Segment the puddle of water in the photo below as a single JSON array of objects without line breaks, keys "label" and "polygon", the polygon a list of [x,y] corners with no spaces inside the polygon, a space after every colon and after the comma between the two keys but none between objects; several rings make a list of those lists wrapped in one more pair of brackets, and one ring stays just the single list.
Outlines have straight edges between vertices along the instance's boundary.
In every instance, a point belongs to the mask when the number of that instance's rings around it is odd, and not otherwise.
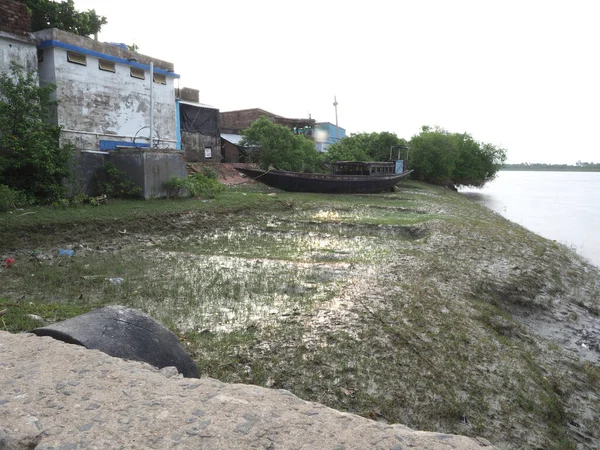
[{"label": "puddle of water", "polygon": [[[180,236],[173,236],[160,242],[157,247],[144,247],[145,261],[152,261],[153,270],[130,279],[116,289],[131,293],[127,301],[142,308],[159,319],[184,331],[189,330],[223,332],[245,329],[250,326],[274,324],[291,315],[304,314],[316,305],[330,300],[345,288],[350,273],[363,266],[384,264],[400,249],[413,245],[397,235],[398,231],[384,226],[342,226],[337,223],[294,223],[295,228],[274,218],[261,226],[253,225]],[[383,235],[365,235],[360,228]],[[394,239],[390,239],[390,231],[397,234]]]},{"label": "puddle of water", "polygon": [[160,266],[168,269],[132,282],[145,310],[158,317],[168,315],[170,320],[182,331],[193,330],[230,331],[244,329],[258,322],[262,325],[278,322],[282,316],[297,314],[310,308],[313,304],[329,299],[341,289],[348,266],[344,264],[336,267],[314,264],[298,263],[276,260],[252,259],[223,256],[190,255],[184,259],[179,252],[166,253],[162,252]]}]

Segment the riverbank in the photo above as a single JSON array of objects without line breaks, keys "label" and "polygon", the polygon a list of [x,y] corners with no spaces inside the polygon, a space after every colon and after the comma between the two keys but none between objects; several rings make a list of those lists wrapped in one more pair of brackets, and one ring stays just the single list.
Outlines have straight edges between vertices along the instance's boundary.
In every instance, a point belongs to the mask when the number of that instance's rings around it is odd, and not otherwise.
[{"label": "riverbank", "polygon": [[[485,437],[501,448],[594,448],[600,444],[596,423],[600,422],[600,370],[598,366],[600,298],[597,269],[563,246],[544,239],[449,190],[408,181],[394,193],[361,196],[331,196],[275,192],[258,186],[230,189],[217,201],[150,202],[139,205],[118,202],[99,209],[29,214],[2,218],[1,256],[15,258],[16,264],[2,273],[3,303],[9,310],[4,322],[15,331],[40,324],[27,314],[36,314],[44,320],[54,320],[105,304],[116,303],[145,310],[177,332],[199,365],[201,373],[225,381],[287,389],[302,398],[387,423],[400,423],[418,429]],[[73,258],[56,256],[60,247],[76,250]]]}]

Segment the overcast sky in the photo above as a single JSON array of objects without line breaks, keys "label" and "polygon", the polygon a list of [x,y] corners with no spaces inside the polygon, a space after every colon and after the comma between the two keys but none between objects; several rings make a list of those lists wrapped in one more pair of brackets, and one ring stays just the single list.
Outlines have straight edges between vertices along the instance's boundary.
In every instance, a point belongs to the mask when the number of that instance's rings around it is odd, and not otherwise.
[{"label": "overcast sky", "polygon": [[506,148],[510,162],[574,163],[578,160],[600,162],[600,144],[596,135],[600,121],[600,0],[499,0],[384,0],[356,1],[214,0],[208,1],[74,0],[78,10],[94,9],[109,20],[98,37],[103,41],[138,44],[139,52],[174,63],[182,86],[200,89],[200,101],[217,107],[222,111],[258,107],[286,117],[307,117],[335,123],[333,100],[337,95],[339,125],[349,133],[389,131],[407,139],[419,132],[421,125],[437,125],[453,132],[467,132],[477,139]]}]

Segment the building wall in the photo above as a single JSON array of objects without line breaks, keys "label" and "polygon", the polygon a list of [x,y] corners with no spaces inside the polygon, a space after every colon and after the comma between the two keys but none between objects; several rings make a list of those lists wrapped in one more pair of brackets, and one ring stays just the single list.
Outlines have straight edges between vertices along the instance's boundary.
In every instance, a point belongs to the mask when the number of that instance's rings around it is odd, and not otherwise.
[{"label": "building wall", "polygon": [[222,139],[221,142],[222,143],[221,152],[224,159],[223,160],[224,163],[235,163],[239,162],[239,151],[237,146],[231,143],[224,139]]},{"label": "building wall", "polygon": [[[150,70],[137,62],[111,58],[113,53],[120,55],[125,51],[109,44],[98,44],[89,39],[81,41],[89,47],[77,47],[70,42],[56,41],[56,37],[65,37],[64,31],[56,36],[58,30],[47,30],[35,34],[43,39],[40,45],[39,79],[56,84],[56,121],[63,129],[62,142],[71,142],[80,150],[106,150],[106,143],[100,141],[132,142],[134,137],[143,138],[149,136],[150,109]],[[177,132],[177,120],[174,83],[174,76],[165,76],[166,84],[152,83],[154,102],[154,137],[160,137],[160,148],[176,148]],[[85,65],[68,62],[67,51],[86,51],[95,47],[94,54],[85,54]],[[115,73],[99,69],[99,60],[113,61]],[[129,71],[132,67],[143,71],[145,79],[134,78]],[[67,41],[72,39],[78,44],[81,37],[67,33]],[[136,139],[137,144],[148,144],[148,140]],[[147,60],[151,58],[135,54],[139,60]],[[158,74],[162,62],[157,60]],[[169,62],[162,66],[169,68]],[[47,36],[48,31],[55,33]]]},{"label": "building wall", "polygon": [[[132,64],[140,64],[148,66],[152,62],[156,68],[169,72],[173,72],[174,67],[172,63],[168,62],[139,53],[131,51],[126,48],[97,41],[93,39],[57,29],[48,29],[35,32],[32,34],[42,43],[49,41],[55,41],[90,50],[94,52],[106,54],[126,61],[136,59]],[[174,73],[171,74],[176,77]]]},{"label": "building wall", "polygon": [[37,64],[36,43],[30,34],[31,26],[31,21],[26,6],[23,4],[14,0],[0,0],[0,72],[9,71],[13,63],[28,71],[33,73],[37,68]]},{"label": "building wall", "polygon": [[131,178],[135,185],[141,187],[141,195],[144,199],[159,198],[166,197],[168,193],[163,183],[169,180],[173,175],[183,179],[187,176],[185,162],[181,152],[174,150],[151,150],[123,149],[112,152],[107,156],[107,160],[113,164],[120,170],[127,174]]},{"label": "building wall", "polygon": [[328,122],[316,123],[317,129],[322,130],[326,132],[328,136],[327,143],[332,144],[342,139],[345,135],[345,129],[341,127],[337,127],[337,139],[336,136],[336,125]]},{"label": "building wall", "polygon": [[37,54],[35,41],[31,38],[0,31],[0,72],[9,71],[14,64],[29,72],[36,72],[37,66]]},{"label": "building wall", "polygon": [[268,117],[273,121],[277,116],[261,109],[248,109],[246,110],[242,110],[225,112],[221,112],[220,115],[221,132],[239,134],[243,129],[247,128],[255,121],[264,116]]},{"label": "building wall", "polygon": [[[197,133],[182,131],[181,135],[182,143],[182,147],[184,150],[185,158],[187,162],[194,162],[217,163],[222,162],[221,149],[221,139],[218,137],[209,136]],[[206,158],[206,149],[211,148],[211,158]]]},{"label": "building wall", "polygon": [[342,139],[345,135],[345,129],[340,127],[336,127],[335,124],[328,122],[322,122],[316,124],[318,138],[314,140],[316,140],[315,144],[315,148],[320,152],[324,152],[328,151],[330,145]]}]

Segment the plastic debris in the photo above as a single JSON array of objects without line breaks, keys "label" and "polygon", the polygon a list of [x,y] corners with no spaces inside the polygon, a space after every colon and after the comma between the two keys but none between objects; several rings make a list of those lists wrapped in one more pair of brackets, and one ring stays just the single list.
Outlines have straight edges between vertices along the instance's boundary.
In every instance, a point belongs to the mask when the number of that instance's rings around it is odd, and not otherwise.
[{"label": "plastic debris", "polygon": [[68,256],[70,257],[74,255],[74,250],[62,249],[59,250],[59,255],[62,256]]},{"label": "plastic debris", "polygon": [[115,278],[108,278],[108,281],[112,283],[113,284],[119,284],[123,283],[124,279],[122,278],[118,278],[119,277]]},{"label": "plastic debris", "polygon": [[34,314],[27,314],[27,318],[28,317],[32,319],[40,322],[44,322],[44,320],[41,316]]},{"label": "plastic debris", "polygon": [[6,258],[4,266],[4,269],[8,269],[11,266],[15,264],[15,260],[14,259],[9,257],[10,258]]}]

